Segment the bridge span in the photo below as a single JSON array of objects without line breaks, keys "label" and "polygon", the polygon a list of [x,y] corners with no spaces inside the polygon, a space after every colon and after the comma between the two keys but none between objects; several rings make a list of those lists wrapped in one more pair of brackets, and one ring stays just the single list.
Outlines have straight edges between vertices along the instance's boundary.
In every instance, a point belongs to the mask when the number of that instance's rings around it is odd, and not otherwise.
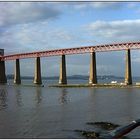
[{"label": "bridge span", "polygon": [[130,50],[133,49],[140,49],[140,42],[125,42],[127,43],[122,43],[108,44],[92,46],[86,46],[74,48],[61,49],[53,50],[42,51],[38,52],[24,53],[8,55],[4,55],[4,49],[0,49],[0,83],[5,84],[3,83],[7,83],[7,80],[5,72],[5,61],[11,60],[15,60],[16,61],[15,65],[14,82],[16,84],[21,84],[20,71],[20,59],[34,58],[36,59],[35,68],[34,83],[37,84],[42,84],[41,71],[41,69],[40,64],[41,66],[40,57],[42,57],[61,56],[60,70],[59,83],[60,84],[67,84],[66,67],[66,55],[80,54],[85,53],[90,53],[91,57],[90,58],[90,65],[89,84],[93,85],[98,83],[97,82],[96,65],[96,52],[114,51],[118,51],[125,50],[126,52],[126,58],[125,77],[124,84],[126,85],[130,85],[132,84],[131,65],[131,54]]}]

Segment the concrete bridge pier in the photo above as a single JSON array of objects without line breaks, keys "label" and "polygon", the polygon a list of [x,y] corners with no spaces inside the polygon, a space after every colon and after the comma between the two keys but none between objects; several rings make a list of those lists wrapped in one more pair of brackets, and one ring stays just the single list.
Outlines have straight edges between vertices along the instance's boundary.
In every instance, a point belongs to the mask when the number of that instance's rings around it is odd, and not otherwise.
[{"label": "concrete bridge pier", "polygon": [[21,84],[20,70],[20,63],[19,59],[16,59],[15,70],[14,79],[14,83],[17,84]]},{"label": "concrete bridge pier", "polygon": [[67,84],[67,80],[66,71],[66,64],[65,55],[63,55],[61,56],[60,69],[60,73],[59,80],[59,84]]},{"label": "concrete bridge pier", "polygon": [[132,84],[132,80],[131,67],[131,56],[130,49],[126,50],[126,62],[125,75],[125,83],[124,81],[125,85],[131,85]]},{"label": "concrete bridge pier", "polygon": [[[5,61],[0,60],[0,83],[3,84],[7,83],[7,80],[5,72]],[[3,57],[4,53],[4,49],[0,49],[0,55],[2,55]]]},{"label": "concrete bridge pier", "polygon": [[0,83],[4,84],[7,83],[7,80],[5,72],[5,62],[4,61],[0,61]]},{"label": "concrete bridge pier", "polygon": [[97,84],[97,80],[96,67],[96,53],[95,52],[91,52],[90,57],[90,69],[89,80],[89,84]]},{"label": "concrete bridge pier", "polygon": [[41,71],[40,61],[40,57],[38,57],[36,58],[35,67],[35,71],[34,80],[34,84],[41,85],[42,84]]}]

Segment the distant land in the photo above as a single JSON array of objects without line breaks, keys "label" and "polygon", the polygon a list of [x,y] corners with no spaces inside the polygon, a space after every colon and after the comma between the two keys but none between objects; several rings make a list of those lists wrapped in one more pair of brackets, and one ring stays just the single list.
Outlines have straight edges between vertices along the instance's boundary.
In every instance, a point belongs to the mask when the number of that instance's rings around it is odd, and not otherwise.
[{"label": "distant land", "polygon": [[[115,80],[120,79],[124,79],[124,77],[122,77],[111,75],[101,75],[96,77],[101,80],[108,79],[117,79]],[[67,76],[68,79],[74,79],[77,80],[75,79],[88,80],[89,78],[89,76],[83,75],[70,75],[72,76]],[[42,77],[42,79],[46,79],[55,80],[59,79],[59,76],[52,76],[50,77]],[[22,79],[32,79],[35,77],[31,76],[21,76]],[[14,77],[14,75],[10,74],[8,76],[7,74],[7,79],[13,79]],[[132,77],[135,79],[140,79],[140,77]]]}]

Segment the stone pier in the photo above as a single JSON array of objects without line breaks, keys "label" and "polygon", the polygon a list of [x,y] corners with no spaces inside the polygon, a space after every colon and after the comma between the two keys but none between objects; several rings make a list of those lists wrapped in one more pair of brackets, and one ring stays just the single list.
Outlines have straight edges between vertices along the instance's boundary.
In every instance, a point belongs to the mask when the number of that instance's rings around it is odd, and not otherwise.
[{"label": "stone pier", "polygon": [[65,55],[63,55],[61,56],[60,69],[60,73],[59,80],[59,84],[67,84],[67,80],[66,71],[66,64]]},{"label": "stone pier", "polygon": [[15,69],[14,78],[14,83],[17,84],[21,84],[20,70],[20,63],[19,59],[16,59]]},{"label": "stone pier", "polygon": [[[5,61],[0,60],[0,83],[3,84],[7,83],[7,80],[5,72]],[[0,49],[0,55],[3,56],[4,54],[4,49]]]},{"label": "stone pier", "polygon": [[96,67],[96,53],[94,52],[93,51],[90,55],[90,69],[89,80],[89,84],[97,84],[97,80]]},{"label": "stone pier", "polygon": [[34,80],[34,84],[42,85],[40,84],[42,84],[41,71],[40,58],[41,57],[37,57],[36,59],[35,66],[35,71]]},{"label": "stone pier", "polygon": [[132,84],[132,80],[131,69],[131,56],[130,49],[129,49],[127,50],[126,51],[126,63],[125,76],[125,85],[131,85]]}]

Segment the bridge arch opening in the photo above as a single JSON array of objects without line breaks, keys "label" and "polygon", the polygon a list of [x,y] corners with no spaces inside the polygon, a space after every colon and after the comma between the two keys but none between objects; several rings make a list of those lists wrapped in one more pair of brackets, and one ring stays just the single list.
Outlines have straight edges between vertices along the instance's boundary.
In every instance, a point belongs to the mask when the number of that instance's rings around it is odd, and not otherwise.
[{"label": "bridge arch opening", "polygon": [[124,81],[125,65],[125,60],[124,62],[125,55],[125,51],[114,51],[110,52],[102,52],[96,53],[97,63],[96,62],[97,67],[98,77],[98,83],[110,83],[114,81],[115,82],[123,83]]},{"label": "bridge arch opening", "polygon": [[5,65],[6,69],[5,68],[6,73],[5,71],[7,78],[7,83],[13,84],[11,83],[13,83],[14,75],[14,71],[15,61],[11,60],[12,61],[5,61]]},{"label": "bridge arch opening", "polygon": [[41,63],[42,75],[43,79],[42,80],[44,84],[44,85],[57,84],[58,84],[59,76],[59,69],[60,57],[58,56],[55,56],[51,57],[43,57]]},{"label": "bridge arch opening", "polygon": [[68,55],[66,56],[67,62],[67,79],[69,84],[86,84],[88,83],[89,75],[89,65],[90,57],[89,53],[84,54],[70,55]]},{"label": "bridge arch opening", "polygon": [[131,50],[131,60],[132,74],[133,84],[140,83],[140,71],[139,73],[140,65],[140,50]]}]

